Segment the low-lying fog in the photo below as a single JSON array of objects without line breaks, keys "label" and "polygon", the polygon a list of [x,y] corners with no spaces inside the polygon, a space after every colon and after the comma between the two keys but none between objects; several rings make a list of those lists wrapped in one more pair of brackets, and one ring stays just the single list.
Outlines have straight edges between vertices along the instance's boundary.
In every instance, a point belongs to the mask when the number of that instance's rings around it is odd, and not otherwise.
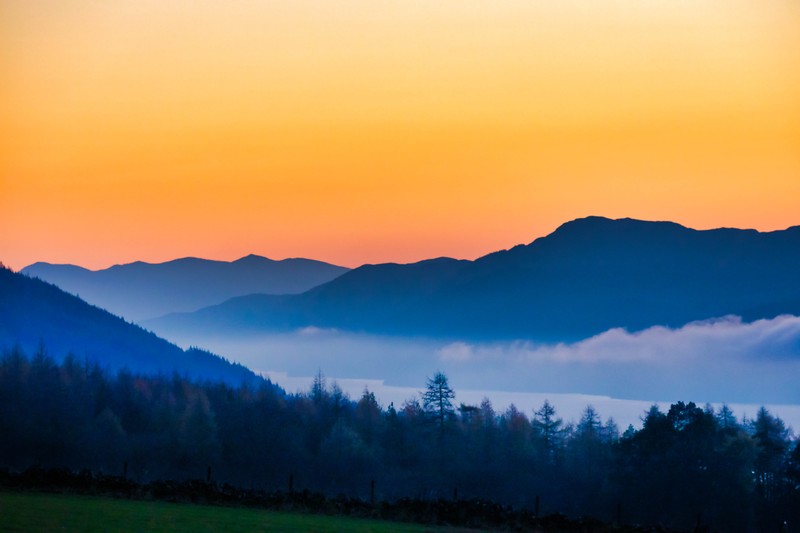
[{"label": "low-lying fog", "polygon": [[635,333],[615,329],[573,344],[539,344],[528,341],[482,343],[419,338],[395,338],[308,328],[293,333],[240,337],[172,337],[166,332],[160,332],[183,346],[198,345],[266,374],[289,391],[307,390],[313,375],[320,371],[356,399],[367,385],[386,406],[393,401],[397,406],[423,388],[426,378],[438,369],[446,373],[457,394],[456,401],[475,405],[486,395],[500,411],[512,402],[528,415],[548,397],[566,420],[579,417],[581,410],[590,402],[604,417],[613,416],[623,430],[629,423],[637,425],[643,412],[655,401],[664,407],[677,400],[731,404],[737,416],[754,416],[758,406],[765,405],[795,428],[800,428],[800,317],[785,316],[743,324],[736,316],[690,324],[678,329],[655,327]]}]

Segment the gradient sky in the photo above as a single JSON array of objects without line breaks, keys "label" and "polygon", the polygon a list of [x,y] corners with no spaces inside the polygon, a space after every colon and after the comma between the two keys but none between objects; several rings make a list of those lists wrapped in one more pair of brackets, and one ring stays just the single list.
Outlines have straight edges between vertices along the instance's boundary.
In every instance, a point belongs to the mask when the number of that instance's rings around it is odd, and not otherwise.
[{"label": "gradient sky", "polygon": [[566,220],[588,215],[674,220],[696,228],[731,226],[770,230],[800,224],[800,3],[795,0],[302,0],[4,0],[0,5],[0,260],[16,269],[35,261],[68,262],[95,268],[136,260],[161,261],[188,255],[229,260],[252,252],[275,258],[306,256],[351,266],[367,262],[410,261],[442,255],[470,258],[542,236]]}]

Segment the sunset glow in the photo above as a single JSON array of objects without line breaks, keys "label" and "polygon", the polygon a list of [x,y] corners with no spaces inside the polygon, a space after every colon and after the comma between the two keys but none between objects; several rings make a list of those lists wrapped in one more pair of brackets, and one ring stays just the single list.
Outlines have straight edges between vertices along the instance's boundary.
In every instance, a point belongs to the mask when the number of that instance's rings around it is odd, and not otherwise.
[{"label": "sunset glow", "polygon": [[230,260],[251,253],[277,258],[304,256],[349,266],[370,262],[408,262],[443,255],[470,258],[535,239],[568,220],[587,215],[673,220],[695,228],[730,226],[774,230],[800,223],[800,3],[790,0],[608,0],[443,0],[439,1],[275,0],[269,2],[8,0],[0,5],[0,261],[17,269],[35,261],[66,262],[97,268],[135,260],[162,261],[186,255]]}]

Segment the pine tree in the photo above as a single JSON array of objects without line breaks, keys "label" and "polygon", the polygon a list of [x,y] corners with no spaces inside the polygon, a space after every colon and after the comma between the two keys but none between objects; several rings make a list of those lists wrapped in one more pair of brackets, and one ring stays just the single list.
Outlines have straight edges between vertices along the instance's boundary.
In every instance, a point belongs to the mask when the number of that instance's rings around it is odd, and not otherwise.
[{"label": "pine tree", "polygon": [[455,397],[455,393],[449,386],[447,377],[444,373],[437,371],[432,378],[428,378],[426,391],[422,393],[423,406],[426,412],[432,416],[437,422],[440,434],[444,432],[445,423],[446,419],[454,414],[454,409],[452,401]]}]

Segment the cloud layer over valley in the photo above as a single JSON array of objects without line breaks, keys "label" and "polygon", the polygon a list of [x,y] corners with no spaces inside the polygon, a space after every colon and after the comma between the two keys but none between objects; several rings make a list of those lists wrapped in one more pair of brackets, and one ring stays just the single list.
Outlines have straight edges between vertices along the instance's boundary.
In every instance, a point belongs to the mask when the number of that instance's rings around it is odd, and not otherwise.
[{"label": "cloud layer over valley", "polygon": [[392,386],[419,387],[438,368],[447,373],[456,389],[607,395],[616,398],[652,401],[677,401],[800,404],[800,390],[797,386],[797,377],[800,373],[800,317],[786,315],[745,324],[735,316],[693,323],[677,329],[653,327],[637,332],[614,329],[576,343],[540,344],[528,341],[480,343],[469,343],[456,339],[403,338],[357,334],[308,327],[293,333],[244,337],[209,337],[175,338],[180,344],[203,346],[259,371],[286,373],[291,376],[312,376],[319,370],[327,375],[348,378],[382,380]]}]

